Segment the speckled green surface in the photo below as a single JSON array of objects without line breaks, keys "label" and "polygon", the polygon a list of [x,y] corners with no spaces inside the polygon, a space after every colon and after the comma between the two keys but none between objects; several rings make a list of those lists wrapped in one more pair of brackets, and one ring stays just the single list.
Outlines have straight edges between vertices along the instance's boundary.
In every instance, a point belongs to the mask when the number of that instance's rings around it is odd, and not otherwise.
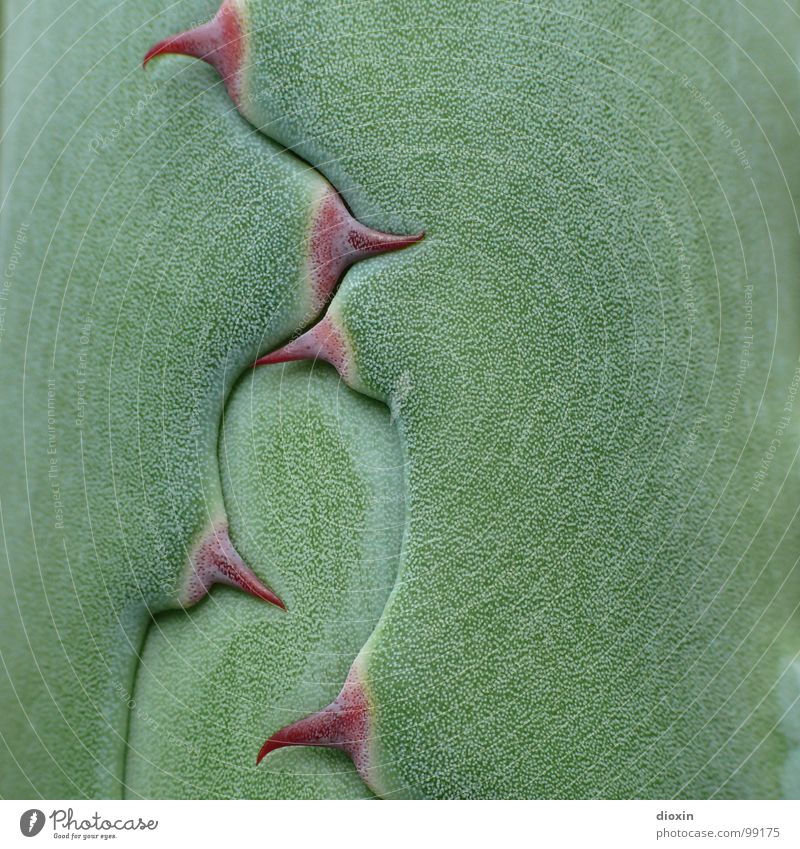
[{"label": "speckled green surface", "polygon": [[[797,678],[800,524],[797,518],[800,360],[799,83],[800,8],[786,3],[562,2],[548,4],[406,0],[334,3],[248,1],[250,69],[242,112],[266,134],[320,168],[369,224],[398,232],[428,231],[422,246],[351,269],[335,301],[353,345],[359,385],[391,405],[406,465],[407,518],[397,586],[362,654],[374,713],[379,784],[394,796],[767,797],[798,794]],[[12,566],[26,578],[27,611],[42,599],[32,547],[23,448],[40,453],[33,521],[56,574],[63,573],[62,541],[53,530],[46,466],[47,357],[28,367],[31,395],[14,384],[0,413],[12,459],[1,501]],[[188,780],[183,766],[151,778],[153,790],[201,795],[253,794],[275,779],[249,773],[251,761],[224,770],[226,753],[243,759],[250,743],[201,714],[194,726],[171,697],[155,697],[184,735],[203,726],[206,757]],[[265,673],[256,658],[227,669],[232,648],[211,642],[190,664],[211,666],[206,690],[212,707],[229,680],[231,711],[255,730],[258,713],[270,725],[277,704],[300,714],[337,691],[346,671],[314,696],[252,692]],[[163,621],[164,640],[194,627],[230,638],[277,626],[279,613],[227,594],[224,601]],[[205,18],[211,6],[189,3],[139,30],[109,18],[111,80],[136,76],[135,60],[154,40]],[[30,762],[31,786],[13,769],[2,770],[7,794],[71,787],[40,750],[4,681],[2,732]],[[49,250],[56,304],[90,213],[124,163],[114,156]],[[32,219],[23,261],[38,271],[59,214],[85,165],[77,155],[47,185],[54,199],[40,229]],[[253,240],[225,255],[194,214],[185,260],[241,283]],[[12,218],[3,231],[4,256],[64,138],[50,132],[34,146],[35,180],[11,186]],[[215,79],[203,65],[169,57],[135,83],[137,93],[159,79],[159,96],[181,98]],[[9,331],[12,307],[27,319],[34,290],[19,265],[1,350],[7,366],[20,373],[27,328]],[[317,775],[298,794],[348,795],[352,771],[333,787],[316,752],[271,754],[264,770],[292,770],[292,756]],[[42,692],[22,633],[3,626],[3,655],[29,702]],[[44,698],[50,743],[64,769],[85,754],[53,720],[54,705]],[[146,227],[104,265],[103,274],[130,280]],[[36,653],[69,706],[74,688],[62,657]],[[269,142],[250,137],[220,93],[228,146],[237,131],[261,152]],[[105,681],[89,680],[92,702],[119,719],[123,715]],[[43,72],[31,58],[14,82],[21,102]],[[226,165],[226,184],[243,180],[243,198],[260,173]],[[95,586],[94,559],[76,548],[77,576]],[[205,199],[195,160],[183,156],[184,182]],[[53,349],[53,306],[31,325]],[[89,29],[87,11],[71,16],[59,43]],[[3,146],[4,187],[25,150]],[[43,118],[34,111],[14,132],[33,139]],[[136,184],[158,167],[152,150],[138,161]],[[172,657],[163,641],[146,647],[155,667]],[[254,302],[224,287],[206,290],[208,300],[224,292],[245,310]],[[55,82],[36,92],[53,109],[62,97]],[[234,528],[247,517],[243,504],[225,501]],[[264,576],[281,594],[293,585],[278,573]],[[3,591],[5,621],[17,622],[13,598]],[[186,669],[171,691],[194,695]],[[101,257],[114,236],[98,221]],[[114,392],[132,392],[130,376],[120,373]],[[186,763],[179,744],[160,763]],[[197,108],[207,122],[216,87]],[[79,789],[99,787],[84,765]],[[135,133],[161,126],[146,113]],[[87,637],[76,619],[73,642],[83,648]],[[153,358],[165,363],[163,339],[153,343]],[[314,488],[332,479],[319,463]],[[81,67],[82,50],[68,55],[68,68]],[[89,497],[103,504],[114,497],[100,488]],[[122,748],[97,739],[119,762]],[[265,255],[287,262],[283,244]],[[283,537],[271,546],[306,545]],[[156,238],[175,242],[159,223]],[[147,20],[139,3],[130,20]]]}]

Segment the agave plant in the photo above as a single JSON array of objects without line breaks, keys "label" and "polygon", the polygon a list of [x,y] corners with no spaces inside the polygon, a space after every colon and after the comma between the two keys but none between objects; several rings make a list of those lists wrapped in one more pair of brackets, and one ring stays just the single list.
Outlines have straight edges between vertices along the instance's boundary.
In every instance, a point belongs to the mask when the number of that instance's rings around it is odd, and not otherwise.
[{"label": "agave plant", "polygon": [[2,287],[0,295],[3,568],[0,595],[0,793],[5,797],[796,797],[800,792],[800,477],[800,212],[799,4],[561,2],[224,0],[54,3],[5,0],[2,48]]}]

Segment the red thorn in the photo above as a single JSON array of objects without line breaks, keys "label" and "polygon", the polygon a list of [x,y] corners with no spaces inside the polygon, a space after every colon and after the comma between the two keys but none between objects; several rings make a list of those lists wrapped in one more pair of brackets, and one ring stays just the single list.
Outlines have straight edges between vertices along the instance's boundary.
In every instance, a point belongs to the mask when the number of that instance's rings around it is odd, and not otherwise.
[{"label": "red thorn", "polygon": [[255,366],[282,363],[299,360],[314,360],[321,359],[333,365],[346,381],[350,375],[351,365],[350,352],[341,332],[330,315],[326,315],[319,323],[303,334],[272,353],[268,354],[256,361]]},{"label": "red thorn", "polygon": [[326,305],[334,289],[346,270],[355,262],[370,256],[402,249],[418,242],[425,236],[424,231],[412,236],[388,234],[368,227],[354,218],[347,208],[338,192],[329,187],[318,205],[311,228],[309,257],[312,286],[313,307],[315,314]]},{"label": "red thorn", "polygon": [[223,79],[234,102],[238,104],[239,96],[239,72],[241,68],[244,50],[244,36],[234,0],[225,0],[214,18],[210,21],[195,28],[164,39],[152,47],[145,56],[143,62],[144,68],[154,56],[166,54],[181,54],[196,57],[209,63],[217,70]]},{"label": "red thorn", "polygon": [[190,572],[187,578],[181,601],[186,607],[194,604],[205,596],[212,585],[219,583],[238,588],[251,595],[275,605],[285,610],[285,605],[279,597],[262,583],[252,570],[248,567],[233,546],[229,536],[227,523],[223,522],[212,528],[196,549],[192,557]]},{"label": "red thorn", "polygon": [[354,664],[340,693],[332,703],[320,711],[283,728],[267,740],[259,751],[256,763],[260,763],[270,752],[288,746],[320,746],[343,750],[351,756],[359,773],[367,780],[370,768],[369,755],[370,722],[368,699],[355,664]]}]

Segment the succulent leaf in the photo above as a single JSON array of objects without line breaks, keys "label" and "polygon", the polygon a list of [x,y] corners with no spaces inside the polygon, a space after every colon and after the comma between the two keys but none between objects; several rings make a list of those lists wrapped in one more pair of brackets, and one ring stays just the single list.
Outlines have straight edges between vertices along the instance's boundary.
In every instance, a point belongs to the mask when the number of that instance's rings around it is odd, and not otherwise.
[{"label": "succulent leaf", "polygon": [[408,459],[409,522],[397,588],[361,657],[373,711],[378,783],[417,796],[778,796],[796,786],[785,777],[797,758],[778,692],[791,675],[798,642],[800,518],[796,515],[798,423],[788,415],[800,359],[797,190],[796,143],[800,117],[800,89],[792,46],[800,35],[796,10],[770,2],[768,29],[743,8],[716,1],[699,10],[658,3],[536,6],[512,3],[382,3],[380,15],[353,16],[348,6],[249,1],[249,56],[240,110],[254,125],[320,167],[346,194],[355,214],[390,229],[424,221],[428,236],[423,249],[350,270],[332,304],[359,390],[391,403]]},{"label": "succulent leaf", "polygon": [[[142,44],[119,36],[137,30],[159,4],[128,4],[109,13],[92,2],[55,24],[49,4],[19,15],[7,44],[34,44],[60,57],[64,43],[74,44],[55,71],[39,62],[36,51],[3,55],[16,67],[3,102],[4,255],[14,256],[14,296],[3,311],[2,354],[12,379],[1,413],[11,460],[1,494],[10,571],[4,577],[3,657],[8,657],[10,677],[1,689],[6,724],[1,729],[19,766],[0,776],[4,796],[119,796],[125,763],[125,736],[138,656],[153,615],[199,602],[212,583],[227,582],[260,599],[282,607],[270,575],[256,575],[224,532],[230,521],[222,496],[217,449],[222,408],[234,383],[264,348],[273,348],[317,318],[345,266],[366,254],[345,243],[337,254],[341,233],[330,227],[330,208],[345,209],[339,195],[320,174],[252,129],[231,108],[213,70],[195,67],[183,74],[180,60],[134,72]],[[82,29],[93,4],[99,24]],[[68,776],[52,760],[72,765]],[[42,80],[31,92],[25,80]]]},{"label": "succulent leaf", "polygon": [[[148,38],[206,18],[211,5],[187,1],[148,23],[161,6],[150,0],[113,9],[86,0],[79,15],[56,17],[51,5],[12,3],[2,61],[11,75],[2,102],[3,255],[14,259],[0,346],[11,381],[0,416],[10,459],[0,501],[10,569],[4,578],[0,730],[13,758],[0,775],[3,796],[119,795],[125,778],[141,795],[364,795],[352,768],[333,779],[298,778],[290,764],[343,765],[319,743],[351,748],[370,787],[380,794],[426,797],[791,797],[800,787],[797,658],[800,651],[797,391],[800,384],[798,167],[800,10],[796,3],[590,4],[397,0],[361,16],[349,4],[280,0],[241,0],[194,34],[166,40],[147,56],[180,50],[214,63],[247,125],[237,118],[214,70],[168,57],[133,77]],[[403,539],[396,582],[368,617],[348,619],[350,607],[318,608],[327,574],[317,557],[352,567],[328,588],[359,593],[369,558],[351,538],[264,530],[263,497],[278,498],[291,523],[315,514],[330,488],[370,486],[371,474],[351,476],[316,457],[297,488],[288,473],[239,502],[220,477],[220,420],[232,385],[267,350],[260,363],[327,357],[356,393],[339,386],[328,368],[312,370],[334,391],[318,401],[326,441],[345,392],[340,461],[386,433],[354,405],[387,402],[403,459]],[[287,601],[288,613],[223,593],[188,612],[180,609],[192,550],[221,521],[251,568]],[[354,218],[395,234],[427,228],[424,245],[352,267],[331,299],[352,247],[337,228],[330,261],[312,246],[340,189]],[[354,658],[369,716],[349,738],[328,726]],[[135,686],[164,727],[182,731],[164,747],[129,704],[141,644],[160,676],[143,671]],[[251,374],[272,400],[302,390],[309,366],[292,364]],[[397,555],[399,534],[382,535],[381,510],[362,510],[363,534]],[[302,688],[304,670],[321,683],[323,634],[337,647],[325,686]],[[193,666],[179,666],[151,613],[192,652]],[[310,575],[283,573],[297,545],[309,546]],[[286,556],[263,558],[247,541],[254,527]],[[248,412],[237,399],[228,425],[246,443]],[[293,744],[252,765],[262,739]],[[32,47],[61,58],[49,72]],[[124,763],[128,715],[135,747]]]},{"label": "succulent leaf", "polygon": [[345,389],[329,368],[290,363],[285,369],[257,369],[242,377],[226,406],[220,449],[224,493],[243,555],[258,571],[278,576],[288,613],[269,617],[239,593],[223,593],[186,615],[180,612],[162,615],[147,638],[136,688],[137,709],[131,715],[130,752],[126,777],[129,795],[239,797],[253,798],[366,797],[372,796],[345,753],[319,748],[287,748],[254,767],[255,755],[266,736],[334,699],[353,659],[379,619],[395,580],[405,518],[403,463],[397,432],[383,405]]}]

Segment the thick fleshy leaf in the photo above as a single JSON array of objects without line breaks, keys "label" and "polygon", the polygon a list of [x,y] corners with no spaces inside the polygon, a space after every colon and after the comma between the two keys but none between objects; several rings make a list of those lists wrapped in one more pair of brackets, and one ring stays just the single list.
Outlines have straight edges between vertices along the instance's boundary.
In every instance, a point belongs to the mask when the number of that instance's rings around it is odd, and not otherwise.
[{"label": "thick fleshy leaf", "polygon": [[237,594],[219,595],[187,616],[176,613],[160,616],[148,635],[136,689],[137,710],[133,711],[126,782],[129,795],[240,797],[356,797],[371,795],[346,755],[319,748],[285,750],[256,767],[255,756],[265,737],[334,699],[354,657],[378,621],[394,583],[405,521],[403,462],[397,433],[384,406],[347,390],[328,367],[292,366],[258,369],[240,381],[226,409],[221,448],[225,499],[234,518],[232,531],[243,554],[261,572],[278,575],[288,610],[284,616],[263,617],[258,607]]},{"label": "thick fleshy leaf", "polygon": [[[10,570],[4,578],[2,648],[6,660],[1,729],[16,765],[0,775],[2,795],[65,797],[119,795],[132,686],[144,631],[154,613],[199,602],[214,583],[230,583],[260,600],[282,606],[271,575],[255,573],[229,540],[218,467],[218,426],[230,387],[262,351],[297,333],[319,315],[346,267],[366,255],[341,241],[341,229],[359,230],[337,192],[320,174],[258,133],[236,113],[214,70],[174,57],[142,70],[139,61],[150,32],[182,14],[178,7],[159,17],[160,3],[127,4],[109,11],[102,3],[86,2],[73,14],[57,17],[52,3],[19,11],[3,44],[6,67],[13,70],[3,92],[3,180],[8,194],[3,211],[3,255],[10,257],[1,342],[6,379],[1,416],[8,457],[3,478],[3,529]],[[339,228],[331,226],[330,208],[340,209]],[[263,605],[258,616],[281,615]]]},{"label": "thick fleshy leaf", "polygon": [[[407,518],[398,583],[371,638],[342,663],[325,694],[236,742],[234,767],[252,763],[264,740],[336,699],[356,654],[370,709],[370,787],[388,796],[778,796],[798,793],[798,552],[796,392],[800,357],[796,154],[800,107],[796,51],[800,18],[784,3],[667,5],[386,2],[378,14],[354,15],[351,4],[242,0],[246,55],[234,103],[252,124],[320,169],[344,195],[359,220],[392,233],[428,232],[423,245],[352,268],[329,309],[348,345],[348,383],[390,405],[407,463]],[[111,557],[97,557],[87,517],[116,504],[119,457],[106,449],[86,456],[116,473],[107,486],[53,485],[47,471],[29,472],[36,447],[47,462],[49,409],[46,358],[8,396],[2,422],[14,460],[1,496],[15,586],[3,596],[3,655],[13,657],[13,685],[3,684],[3,733],[27,759],[27,771],[9,767],[11,793],[63,795],[103,787],[104,770],[120,774],[118,740],[98,733],[111,712],[117,729],[127,707],[106,682],[129,679],[83,661],[94,652],[68,583],[116,588],[124,631],[100,646],[142,636],[138,607],[131,608],[130,538],[152,551],[165,512],[180,526],[166,538],[189,548],[203,533],[169,469],[192,455],[198,440],[176,439],[170,414],[132,370],[137,363],[159,363],[171,394],[195,361],[164,359],[165,352],[191,352],[204,369],[216,348],[193,330],[200,314],[217,318],[240,293],[222,285],[184,312],[173,303],[175,344],[143,340],[133,355],[100,359],[106,400],[133,392],[160,416],[164,447],[145,468],[123,464],[136,488],[118,515]],[[37,136],[43,114],[25,107],[16,120],[4,90],[4,185],[12,187],[3,254],[17,257],[2,349],[14,374],[53,324],[43,317],[9,331],[47,291],[51,316],[77,253],[91,255],[96,279],[125,288],[148,263],[160,263],[159,276],[186,288],[185,267],[230,268],[256,261],[238,238],[233,248],[202,213],[213,189],[197,175],[199,158],[176,162],[156,149],[117,152],[83,189],[84,160],[77,153],[44,180],[86,106],[56,120],[75,77],[61,73],[55,86],[35,90],[53,132]],[[136,155],[146,157],[140,178],[160,155],[177,181],[146,208],[153,238],[182,245],[162,208],[177,193],[192,211],[190,251],[141,258],[142,234],[108,245],[107,221],[95,232],[89,212],[118,196],[118,172],[136,174]],[[85,4],[93,29],[80,73],[117,44],[132,69],[155,40],[213,15],[213,4],[189,4],[148,25],[141,45],[129,18],[104,17]],[[108,92],[124,122],[142,91],[120,104],[107,80],[123,78],[116,49],[110,78],[102,60],[86,79],[96,122],[80,144],[106,150],[91,134],[113,126],[100,100]],[[66,332],[53,403],[76,417],[81,401],[69,370],[80,358],[78,336]],[[224,89],[215,71],[173,56],[148,64],[145,80],[175,78]],[[141,430],[123,399],[89,418],[109,425],[106,441],[131,452]],[[227,771],[218,757],[196,760],[190,794],[211,795]],[[259,680],[251,661],[220,704],[236,716]],[[321,750],[291,747],[265,756],[255,786],[282,759],[320,757]],[[230,752],[231,724],[204,722],[208,750]],[[19,106],[43,71],[34,54],[17,71]],[[288,320],[282,331],[251,346],[252,361],[301,331]],[[54,55],[90,28],[76,15],[62,22]],[[82,504],[66,549],[51,516]],[[34,707],[56,767],[27,724],[16,698]],[[40,170],[25,192],[9,181],[22,160]],[[83,449],[58,423],[58,463]],[[200,402],[197,428],[206,446],[219,423]],[[262,576],[294,611],[290,582],[277,573]],[[114,216],[123,223],[141,188],[134,178]],[[109,605],[91,597],[79,612],[104,624]],[[226,501],[228,518],[245,560],[238,505]],[[290,622],[287,614],[260,605],[260,623]],[[199,490],[216,510],[218,491],[198,472]],[[252,200],[252,162],[234,173]],[[279,247],[262,233],[252,244],[272,258]],[[81,738],[103,753],[96,777]],[[79,763],[77,790],[60,768],[71,759]],[[23,51],[9,38],[3,61],[12,67]],[[57,711],[83,717],[74,738]],[[335,478],[318,462],[314,489]],[[93,675],[68,679],[76,657]],[[348,792],[333,784],[306,790],[328,796]],[[56,686],[55,699],[42,698],[42,677]],[[231,381],[215,377],[220,407]],[[126,535],[126,520],[146,533]],[[84,53],[65,53],[65,68]],[[240,192],[222,202],[236,209]]]},{"label": "thick fleshy leaf", "polygon": [[242,114],[346,187],[355,212],[377,226],[428,231],[420,249],[350,272],[331,307],[351,352],[347,373],[392,406],[407,451],[409,518],[398,587],[363,654],[365,682],[371,694],[380,784],[414,796],[775,796],[797,792],[798,741],[785,712],[797,696],[799,521],[796,407],[800,307],[797,156],[800,95],[795,57],[800,18],[784,4],[705,3],[701,9],[668,4],[391,3],[372,15],[354,15],[349,5],[248,1],[249,49]]}]

